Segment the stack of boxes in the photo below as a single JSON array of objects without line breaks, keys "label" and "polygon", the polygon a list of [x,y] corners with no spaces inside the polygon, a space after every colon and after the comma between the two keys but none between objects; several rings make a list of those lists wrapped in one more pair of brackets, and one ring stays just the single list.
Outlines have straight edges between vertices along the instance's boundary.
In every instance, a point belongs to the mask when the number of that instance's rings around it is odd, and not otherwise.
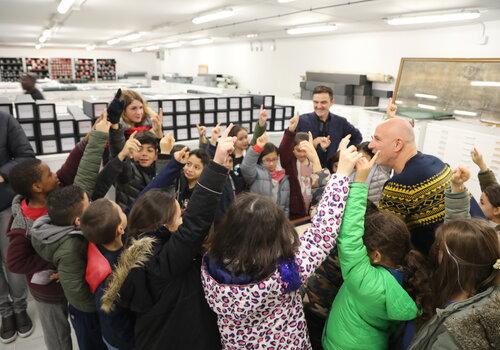
[{"label": "stack of boxes", "polygon": [[326,73],[310,72],[306,72],[306,81],[300,82],[301,92],[301,99],[309,100],[312,99],[312,94],[315,87],[320,85],[328,87],[332,89],[334,94],[335,103],[343,105],[351,105],[367,107],[371,107],[378,106],[380,97],[386,98],[392,97],[392,91],[378,90],[372,90],[372,81],[368,81],[366,75],[352,74]]},{"label": "stack of boxes", "polygon": [[0,57],[0,80],[4,82],[18,82],[23,71],[23,63],[22,58],[18,57],[15,58],[11,57]]}]

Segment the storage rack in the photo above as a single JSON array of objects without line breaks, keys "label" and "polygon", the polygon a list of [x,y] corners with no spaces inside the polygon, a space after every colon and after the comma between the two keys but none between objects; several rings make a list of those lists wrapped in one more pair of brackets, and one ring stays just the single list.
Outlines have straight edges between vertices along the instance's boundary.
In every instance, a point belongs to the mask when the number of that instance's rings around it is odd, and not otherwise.
[{"label": "storage rack", "polygon": [[4,82],[18,82],[23,71],[23,62],[22,58],[18,57],[0,57],[0,80]]},{"label": "storage rack", "polygon": [[62,82],[71,80],[73,76],[72,65],[71,58],[51,58],[49,62],[50,62],[50,74],[52,79],[59,80]]},{"label": "storage rack", "polygon": [[26,65],[26,72],[35,75],[38,79],[44,78],[48,78],[49,76],[49,62],[48,58],[27,58],[25,59]]},{"label": "storage rack", "polygon": [[75,74],[75,80],[78,82],[91,82],[95,81],[95,64],[94,59],[84,58],[78,58],[74,60]]},{"label": "storage rack", "polygon": [[116,80],[116,60],[114,59],[97,59],[97,76],[98,80],[110,81],[111,80]]}]

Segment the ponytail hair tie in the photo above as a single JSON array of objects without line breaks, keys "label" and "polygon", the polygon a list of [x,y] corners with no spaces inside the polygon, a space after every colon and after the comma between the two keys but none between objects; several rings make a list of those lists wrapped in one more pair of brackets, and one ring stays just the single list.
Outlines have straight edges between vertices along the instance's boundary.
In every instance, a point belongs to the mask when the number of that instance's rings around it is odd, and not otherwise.
[{"label": "ponytail hair tie", "polygon": [[493,266],[494,269],[499,270],[500,270],[500,259],[497,259],[494,265]]}]

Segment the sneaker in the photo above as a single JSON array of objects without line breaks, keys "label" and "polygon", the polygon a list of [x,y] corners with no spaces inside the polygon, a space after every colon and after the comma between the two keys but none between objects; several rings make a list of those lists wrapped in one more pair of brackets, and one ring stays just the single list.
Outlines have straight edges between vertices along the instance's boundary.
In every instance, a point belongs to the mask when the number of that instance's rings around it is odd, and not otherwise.
[{"label": "sneaker", "polygon": [[32,321],[25,310],[19,313],[15,313],[15,317],[17,328],[17,332],[20,337],[27,337],[33,333],[34,327]]},{"label": "sneaker", "polygon": [[2,322],[0,330],[0,341],[3,343],[8,343],[12,342],[17,338],[16,319],[13,313],[12,315],[6,317],[2,317]]}]

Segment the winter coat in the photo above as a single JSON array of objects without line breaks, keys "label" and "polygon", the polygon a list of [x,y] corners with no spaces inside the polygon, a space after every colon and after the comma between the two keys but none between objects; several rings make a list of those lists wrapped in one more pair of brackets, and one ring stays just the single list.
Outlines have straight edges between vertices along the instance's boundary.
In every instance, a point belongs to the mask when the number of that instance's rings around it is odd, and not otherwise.
[{"label": "winter coat", "polygon": [[46,284],[39,284],[31,282],[35,273],[42,273],[50,274],[56,270],[55,266],[40,257],[34,249],[28,234],[34,222],[29,218],[24,216],[21,208],[21,204],[24,199],[21,195],[17,195],[14,199],[12,205],[12,223],[7,233],[9,240],[6,259],[6,267],[12,272],[26,275],[27,284],[34,299],[41,302],[50,303],[64,302],[65,298],[61,285],[56,281],[51,281]]},{"label": "winter coat", "polygon": [[367,203],[368,187],[365,183],[352,183],[350,194],[346,207],[342,225],[337,244],[341,269],[344,282],[333,303],[325,328],[323,339],[323,348],[328,349],[387,349],[389,334],[396,321],[403,321],[415,319],[419,311],[416,304],[391,273],[384,267],[371,265],[366,247],[363,242],[364,226],[364,220]]},{"label": "winter coat", "polygon": [[490,288],[466,300],[449,304],[445,309],[437,309],[437,313],[432,319],[421,328],[414,338],[409,348],[411,350],[443,349],[472,350],[500,349],[500,314],[499,310],[500,302],[500,287],[490,287]]},{"label": "winter coat", "polygon": [[96,312],[94,299],[85,280],[85,274],[87,247],[87,242],[78,228],[74,226],[56,226],[52,224],[49,216],[45,215],[35,221],[31,230],[31,242],[34,249],[42,258],[51,263],[56,267],[64,293],[69,303],[78,310],[85,312]]},{"label": "winter coat", "polygon": [[[250,187],[250,192],[257,193],[268,197],[272,197],[272,188],[273,188],[271,176],[268,170],[264,166],[257,164],[260,153],[256,152],[252,146],[247,151],[241,166],[241,171],[245,180]],[[276,204],[284,211],[286,216],[289,217],[290,187],[287,175],[279,182],[278,196]]]},{"label": "winter coat", "polygon": [[[265,279],[250,284],[222,284],[212,277],[208,269],[205,258],[202,265],[202,279],[205,296],[211,308],[217,315],[217,320],[224,349],[240,349],[245,347],[255,349],[311,349],[310,343],[302,305],[302,299],[299,290],[285,293],[286,286],[278,269]],[[341,224],[343,211],[349,190],[347,177],[340,178],[333,174],[319,206],[318,214],[312,220],[311,226],[300,236],[300,243],[295,259],[299,272],[301,282],[304,283],[307,279],[324,260],[335,245],[336,236]]]},{"label": "winter coat", "polygon": [[129,309],[136,314],[135,339],[137,349],[205,349],[220,349],[220,343],[215,316],[211,311],[204,298],[200,278],[200,256],[201,245],[212,224],[217,204],[227,177],[227,169],[221,165],[211,162],[204,170],[195,188],[188,206],[183,216],[183,223],[176,232],[171,233],[164,229],[142,235],[141,241],[147,239],[151,241],[131,259],[126,261],[122,259],[110,278],[108,286],[102,299],[102,307],[103,311],[112,310],[115,304]]},{"label": "winter coat", "polygon": [[487,169],[486,171],[478,173],[478,178],[480,185],[481,191],[483,191],[488,187],[492,185],[498,184],[498,182],[496,179],[495,175],[491,169]]},{"label": "winter coat", "polygon": [[327,163],[333,156],[337,150],[341,139],[350,134],[351,136],[349,145],[356,145],[362,142],[363,138],[361,132],[344,118],[330,112],[326,123],[323,123],[316,114],[315,111],[311,113],[300,115],[299,121],[297,125],[296,132],[311,132],[314,139],[320,136],[330,136],[331,143],[325,153],[318,144],[317,150],[322,166],[329,168]]},{"label": "winter coat", "polygon": [[452,193],[450,188],[445,190],[445,222],[456,219],[468,219],[471,217],[470,212],[470,195],[467,190],[461,191],[463,192]]},{"label": "winter coat", "polygon": [[27,159],[36,157],[33,150],[22,128],[16,119],[12,116],[4,112],[0,112],[0,176],[4,177],[4,182],[0,184],[0,212],[9,207],[15,195],[9,183],[9,175],[12,168],[16,165]]},{"label": "winter coat", "polygon": [[388,169],[379,165],[374,165],[370,172],[367,180],[369,186],[368,199],[375,204],[378,204],[385,184],[390,177],[391,171]]}]

